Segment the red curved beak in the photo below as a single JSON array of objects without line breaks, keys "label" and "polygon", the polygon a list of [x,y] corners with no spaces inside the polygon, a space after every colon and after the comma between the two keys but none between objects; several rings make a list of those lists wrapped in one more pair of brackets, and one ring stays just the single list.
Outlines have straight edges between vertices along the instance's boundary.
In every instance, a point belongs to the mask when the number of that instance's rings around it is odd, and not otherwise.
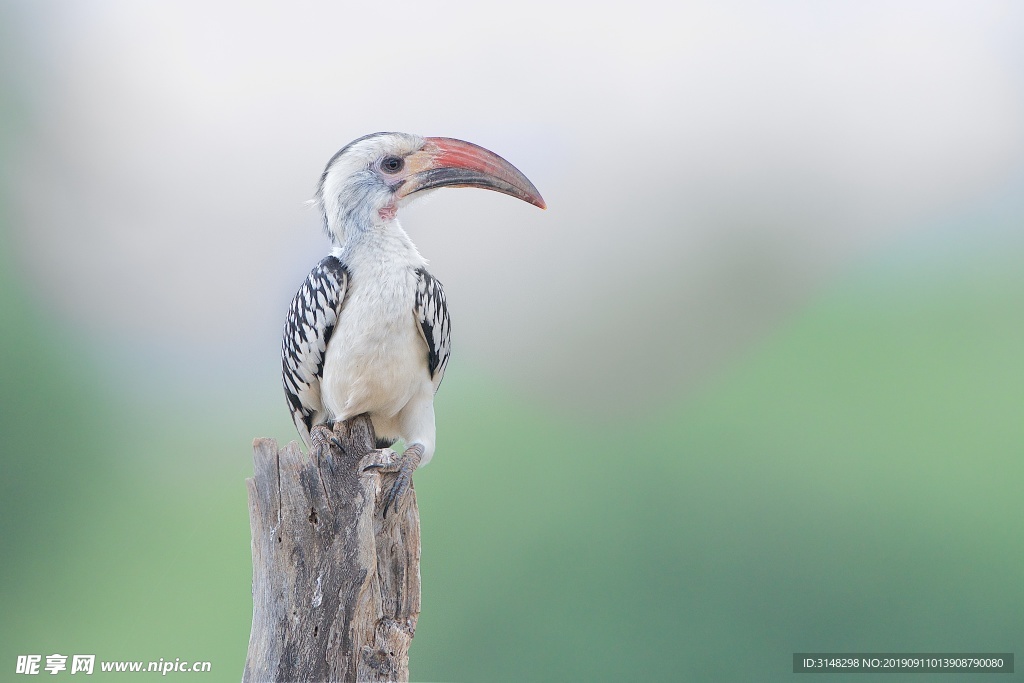
[{"label": "red curved beak", "polygon": [[475,144],[456,139],[439,137],[427,137],[423,148],[406,159],[406,168],[413,172],[405,180],[396,193],[401,198],[419,191],[443,187],[477,187],[497,191],[517,198],[544,209],[546,205],[538,190],[529,179],[511,164],[500,156]]}]

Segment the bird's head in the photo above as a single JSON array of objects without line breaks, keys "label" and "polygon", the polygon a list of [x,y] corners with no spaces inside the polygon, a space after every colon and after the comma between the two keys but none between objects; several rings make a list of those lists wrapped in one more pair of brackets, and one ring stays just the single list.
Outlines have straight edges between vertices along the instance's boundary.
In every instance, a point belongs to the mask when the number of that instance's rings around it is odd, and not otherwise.
[{"label": "bird's head", "polygon": [[498,155],[474,144],[449,138],[419,136],[401,133],[376,133],[355,140],[336,153],[328,163],[321,177],[317,192],[317,201],[323,213],[326,232],[336,244],[342,245],[353,230],[361,230],[392,221],[401,207],[419,193],[442,187],[478,187],[502,192],[542,208],[547,208],[537,188],[517,169]]}]

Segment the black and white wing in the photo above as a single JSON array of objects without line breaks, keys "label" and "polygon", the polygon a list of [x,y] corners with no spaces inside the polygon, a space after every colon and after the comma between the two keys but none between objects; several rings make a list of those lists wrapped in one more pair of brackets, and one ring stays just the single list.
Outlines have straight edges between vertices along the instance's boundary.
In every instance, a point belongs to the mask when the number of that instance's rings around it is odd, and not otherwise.
[{"label": "black and white wing", "polygon": [[283,335],[282,350],[283,383],[286,397],[297,430],[308,448],[310,444],[310,431],[315,424],[324,419],[325,413],[321,398],[320,388],[327,346],[335,328],[348,288],[349,274],[344,265],[335,256],[327,256],[312,270],[295,296],[289,309]]},{"label": "black and white wing", "polygon": [[444,375],[450,354],[450,339],[451,327],[444,293],[441,283],[422,268],[416,269],[417,281],[416,298],[414,312],[422,335],[428,350],[427,361],[435,392],[439,387]]}]

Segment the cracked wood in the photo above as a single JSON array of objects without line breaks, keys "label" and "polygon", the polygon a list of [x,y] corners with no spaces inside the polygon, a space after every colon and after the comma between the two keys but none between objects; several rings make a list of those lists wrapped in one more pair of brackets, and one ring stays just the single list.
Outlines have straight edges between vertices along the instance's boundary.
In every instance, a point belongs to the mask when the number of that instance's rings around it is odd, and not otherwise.
[{"label": "cracked wood", "polygon": [[263,683],[271,681],[408,681],[408,652],[420,610],[420,544],[418,511],[413,488],[402,497],[397,510],[382,518],[383,496],[395,480],[396,474],[363,469],[376,440],[369,420],[364,414],[346,422],[334,432],[343,446],[318,464],[303,454],[295,441],[280,449],[272,438],[254,441],[254,477],[247,480],[252,540],[254,613],[243,683]]}]

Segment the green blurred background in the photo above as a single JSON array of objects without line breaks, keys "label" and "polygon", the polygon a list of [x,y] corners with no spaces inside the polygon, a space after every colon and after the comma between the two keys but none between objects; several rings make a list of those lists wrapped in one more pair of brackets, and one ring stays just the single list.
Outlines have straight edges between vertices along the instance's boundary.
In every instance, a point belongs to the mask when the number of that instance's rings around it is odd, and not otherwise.
[{"label": "green blurred background", "polygon": [[[673,270],[674,253],[661,276],[637,274],[626,261],[660,264],[657,242],[645,252],[620,245],[643,230],[628,222],[596,231],[625,261],[619,271],[597,257],[548,269],[524,260],[536,248],[467,237],[463,253],[424,252],[440,266],[462,260],[502,267],[507,258],[545,284],[549,318],[504,320],[503,335],[522,334],[493,363],[469,289],[511,286],[453,266],[438,275],[452,291],[470,340],[455,355],[437,401],[439,454],[415,479],[423,526],[423,609],[410,658],[415,681],[607,680],[788,680],[794,651],[1024,652],[1024,181],[1019,114],[1023,89],[1020,12],[993,2],[960,15],[946,7],[950,26],[1002,26],[994,34],[963,29],[1006,63],[995,102],[1007,127],[990,134],[995,162],[928,184],[913,174],[871,187],[873,158],[849,204],[864,209],[846,224],[821,206],[816,176],[833,174],[843,186],[842,159],[784,177],[783,193],[802,229],[741,212],[703,221],[709,229],[740,223],[721,248],[723,267],[693,281]],[[82,224],[65,225],[34,205],[59,201],[67,175],[51,186],[24,170],[38,159],[83,159],[51,120],[62,105],[44,88],[57,60],[33,29],[62,23],[44,12],[72,10],[56,2],[42,10],[6,5],[0,214],[0,408],[3,566],[0,584],[0,679],[12,679],[17,654],[87,653],[104,660],[209,660],[212,680],[240,679],[251,620],[249,533],[245,485],[253,436],[293,437],[276,376],[276,329],[298,280],[325,247],[308,215],[302,228],[266,221],[245,227],[254,242],[270,233],[308,241],[284,254],[262,245],[281,272],[253,277],[274,291],[270,303],[231,289],[267,317],[238,315],[230,332],[199,315],[193,332],[151,327],[153,308],[175,299],[145,298],[117,316],[89,306],[96,291],[47,277],[51,252],[33,235],[49,230],[55,240],[90,240],[104,214],[77,202]],[[527,236],[573,230],[572,204],[622,186],[620,211],[651,198],[616,165],[576,186],[559,170],[577,149],[566,115],[540,102],[521,127],[502,115],[498,139],[541,131],[545,149],[496,149],[516,162],[524,155],[553,210],[530,219]],[[892,41],[945,34],[914,22],[932,4],[872,5],[853,18]],[[725,183],[709,201],[772,207],[773,173],[752,177],[742,159],[717,171]],[[418,226],[467,202],[475,218],[512,210],[506,203],[459,193],[415,212]],[[219,269],[216,236],[181,247],[204,257],[173,267],[199,279]],[[171,278],[157,251],[151,260],[98,263],[132,280]],[[663,174],[678,150],[669,139],[662,157],[647,130],[639,167]],[[811,33],[845,22],[807,5],[784,10]],[[611,313],[620,295],[638,324],[593,327],[598,312]],[[751,141],[790,129],[755,110]],[[321,92],[324,83],[297,79],[273,98]],[[206,204],[184,206],[204,231],[218,231]],[[872,201],[870,192],[921,195],[913,206]],[[926,177],[935,158],[955,170],[960,158],[923,155],[910,163]],[[687,229],[668,205],[655,236]],[[852,80],[882,78],[887,66],[864,60]],[[744,5],[715,25],[750,31]],[[145,195],[125,197],[143,216],[173,208],[148,205]],[[463,129],[419,132],[463,136],[488,124],[457,119]],[[952,129],[984,148],[973,118]],[[103,174],[108,158],[92,157],[74,172]],[[637,69],[666,58],[625,49]],[[118,3],[106,3],[99,23],[124,21]],[[806,252],[801,276],[777,252]],[[313,164],[286,182],[312,184],[320,167]],[[199,143],[211,158],[225,152],[211,133]],[[718,279],[739,271],[750,283],[731,290]],[[437,32],[456,7],[444,5],[428,25]],[[618,29],[635,32],[658,21],[652,14]],[[570,63],[578,44],[547,46]],[[365,132],[348,120],[334,125],[350,138]],[[250,196],[225,182],[226,204]],[[283,130],[303,126],[299,114],[276,120]],[[377,37],[400,18],[382,13]],[[351,92],[327,116],[343,118]],[[144,220],[130,226],[140,234],[159,230]],[[302,150],[321,165],[322,144]],[[111,65],[134,58],[113,48]],[[886,121],[884,96],[876,104],[877,120]],[[217,36],[227,54],[236,36]],[[531,96],[514,83],[509,98]],[[608,40],[609,61],[623,45]],[[593,335],[611,346],[586,346]]]}]

